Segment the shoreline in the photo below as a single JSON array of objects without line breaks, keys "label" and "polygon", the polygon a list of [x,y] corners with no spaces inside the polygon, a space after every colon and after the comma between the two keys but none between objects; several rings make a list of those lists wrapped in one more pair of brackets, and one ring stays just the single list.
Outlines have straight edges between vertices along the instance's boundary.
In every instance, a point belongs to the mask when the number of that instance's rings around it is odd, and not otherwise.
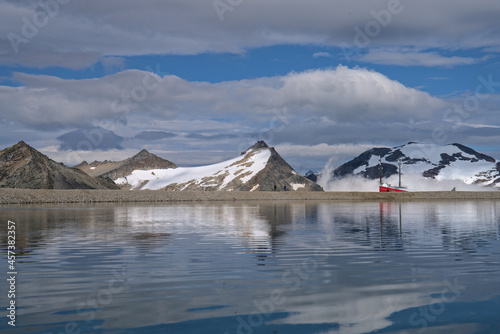
[{"label": "shoreline", "polygon": [[454,191],[409,192],[399,193],[362,192],[258,192],[188,191],[140,190],[60,190],[32,189],[0,189],[0,205],[33,204],[84,203],[138,203],[143,202],[147,203],[172,202],[200,202],[221,201],[225,202],[240,201],[306,201],[310,200],[321,201],[401,201],[426,200],[500,200],[500,191]]}]

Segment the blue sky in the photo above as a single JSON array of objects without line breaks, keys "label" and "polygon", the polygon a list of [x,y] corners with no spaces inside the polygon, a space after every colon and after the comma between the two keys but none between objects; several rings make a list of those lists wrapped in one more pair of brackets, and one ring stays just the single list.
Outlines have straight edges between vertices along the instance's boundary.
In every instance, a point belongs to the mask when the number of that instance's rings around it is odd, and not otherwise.
[{"label": "blue sky", "polygon": [[22,139],[56,160],[71,164],[84,160],[123,159],[145,148],[182,166],[215,163],[234,156],[257,140],[263,139],[273,146],[299,171],[322,168],[328,160],[339,165],[372,146],[394,146],[413,141],[442,144],[460,142],[499,159],[500,112],[500,2],[491,0],[469,1],[462,0],[424,1],[364,1],[322,0],[314,1],[185,0],[159,1],[106,0],[93,3],[76,0],[44,0],[40,1],[0,1],[0,147],[7,147]]}]

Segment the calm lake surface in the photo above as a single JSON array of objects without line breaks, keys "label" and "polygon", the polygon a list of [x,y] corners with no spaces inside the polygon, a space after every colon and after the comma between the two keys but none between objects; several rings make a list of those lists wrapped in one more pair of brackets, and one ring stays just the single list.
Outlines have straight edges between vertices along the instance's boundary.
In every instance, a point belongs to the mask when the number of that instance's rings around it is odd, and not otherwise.
[{"label": "calm lake surface", "polygon": [[[500,333],[500,201],[458,201],[453,202],[238,202],[221,204],[95,205],[0,207],[0,216],[3,228],[0,234],[3,275],[0,285],[2,316],[0,331],[16,333],[297,333]],[[16,222],[16,327],[8,326],[7,309],[8,305],[7,220]]]}]

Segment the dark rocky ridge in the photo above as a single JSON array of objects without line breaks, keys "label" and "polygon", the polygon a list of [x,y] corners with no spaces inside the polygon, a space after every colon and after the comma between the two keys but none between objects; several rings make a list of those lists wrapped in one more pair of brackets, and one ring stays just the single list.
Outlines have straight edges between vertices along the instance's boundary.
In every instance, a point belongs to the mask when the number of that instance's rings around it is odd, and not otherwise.
[{"label": "dark rocky ridge", "polygon": [[259,184],[258,191],[273,191],[276,184],[278,190],[283,190],[286,185],[287,190],[293,190],[293,184],[302,184],[306,185],[297,189],[299,191],[323,191],[322,187],[316,183],[297,173],[293,169],[276,151],[273,147],[269,148],[263,148],[271,150],[271,155],[265,168],[258,173],[253,179],[248,182],[249,190],[255,185]]},{"label": "dark rocky ridge", "polygon": [[320,175],[320,172],[310,170],[306,172],[304,176],[308,179],[314,182],[318,182],[317,181]]},{"label": "dark rocky ridge", "polygon": [[120,189],[112,180],[104,178],[94,178],[84,173],[80,169],[67,167],[61,163],[57,163],[22,141],[10,147],[0,151],[0,187],[7,188],[36,189]]}]

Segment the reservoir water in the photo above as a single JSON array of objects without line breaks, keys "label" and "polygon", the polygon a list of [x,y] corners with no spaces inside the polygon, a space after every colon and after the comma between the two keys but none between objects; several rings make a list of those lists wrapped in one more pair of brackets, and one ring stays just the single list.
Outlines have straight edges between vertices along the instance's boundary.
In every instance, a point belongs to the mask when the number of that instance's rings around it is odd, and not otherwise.
[{"label": "reservoir water", "polygon": [[[297,202],[244,202],[222,203],[32,206],[0,207],[0,246],[4,279],[0,279],[1,333],[11,333],[283,333],[500,333],[500,201],[384,202]],[[8,219],[16,224],[16,263],[15,298],[8,297]],[[16,306],[15,327],[10,326],[7,307],[13,298]]]}]

